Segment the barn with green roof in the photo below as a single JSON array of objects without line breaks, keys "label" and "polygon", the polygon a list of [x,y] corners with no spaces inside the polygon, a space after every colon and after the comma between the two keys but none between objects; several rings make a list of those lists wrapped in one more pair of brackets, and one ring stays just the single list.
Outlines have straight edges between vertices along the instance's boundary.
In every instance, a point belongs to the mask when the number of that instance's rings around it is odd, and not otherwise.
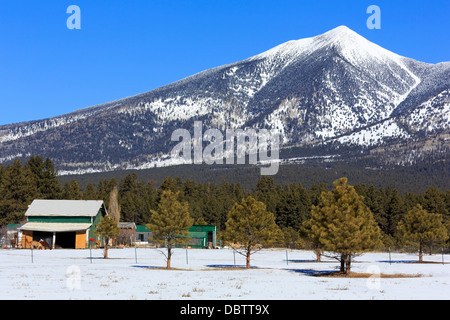
[{"label": "barn with green roof", "polygon": [[46,242],[53,248],[70,248],[81,249],[88,248],[88,244],[90,239],[98,240],[95,234],[95,229],[101,218],[107,214],[103,201],[99,200],[34,200],[27,210],[25,214],[27,222],[18,229],[22,232],[22,248],[29,248],[32,241],[38,241],[42,240]]}]

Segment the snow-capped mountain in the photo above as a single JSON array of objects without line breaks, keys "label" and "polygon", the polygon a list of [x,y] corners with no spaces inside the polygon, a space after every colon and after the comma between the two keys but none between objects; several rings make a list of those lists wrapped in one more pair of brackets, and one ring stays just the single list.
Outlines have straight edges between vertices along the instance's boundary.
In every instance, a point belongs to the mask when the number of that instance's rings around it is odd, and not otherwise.
[{"label": "snow-capped mountain", "polygon": [[163,163],[170,163],[167,156],[174,144],[169,138],[175,129],[184,128],[192,132],[194,120],[202,120],[204,128],[234,129],[247,127],[277,129],[281,134],[283,149],[297,146],[341,148],[345,146],[357,146],[366,150],[365,156],[376,151],[378,159],[383,146],[414,143],[415,156],[395,158],[401,163],[408,163],[432,150],[448,156],[448,139],[450,131],[450,63],[428,64],[397,55],[365,39],[344,25],[316,37],[290,41],[245,60],[204,71],[166,86],[135,96],[48,119],[4,126],[0,126],[0,161],[5,162],[15,158],[38,154],[53,159],[59,169],[66,172],[150,167]]}]

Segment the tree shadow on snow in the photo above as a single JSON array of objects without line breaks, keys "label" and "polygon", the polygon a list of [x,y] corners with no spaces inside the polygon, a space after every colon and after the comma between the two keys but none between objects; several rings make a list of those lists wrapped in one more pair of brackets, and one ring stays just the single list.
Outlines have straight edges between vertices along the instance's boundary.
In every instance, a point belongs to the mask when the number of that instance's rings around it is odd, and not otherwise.
[{"label": "tree shadow on snow", "polygon": [[[206,267],[215,268],[226,269],[230,268],[243,269],[247,269],[245,265],[233,265],[219,264],[215,264],[213,265],[206,265]],[[254,266],[250,266],[250,268],[259,268],[255,266]]]},{"label": "tree shadow on snow", "polygon": [[[292,263],[290,262],[295,263],[318,263],[320,262],[315,259],[291,259],[287,260],[287,262]],[[283,261],[286,261],[285,258]],[[328,262],[327,260],[326,262]]]},{"label": "tree shadow on snow", "polygon": [[132,265],[132,267],[136,268],[151,269],[166,269],[166,267],[160,266],[156,266],[140,265]]},{"label": "tree shadow on snow", "polygon": [[418,261],[416,260],[390,260],[392,261],[386,260],[382,260],[377,262],[384,263],[414,263]]},{"label": "tree shadow on snow", "polygon": [[310,276],[317,276],[329,274],[336,273],[336,270],[322,270],[304,269],[284,269],[291,272],[299,273]]}]

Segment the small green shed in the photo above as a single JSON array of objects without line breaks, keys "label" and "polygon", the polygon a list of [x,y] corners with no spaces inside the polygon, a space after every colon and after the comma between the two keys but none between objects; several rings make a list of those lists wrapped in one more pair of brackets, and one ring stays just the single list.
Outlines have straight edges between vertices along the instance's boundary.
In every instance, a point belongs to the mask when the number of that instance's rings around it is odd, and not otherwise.
[{"label": "small green shed", "polygon": [[189,235],[187,236],[191,238],[189,241],[189,245],[194,248],[215,248],[216,240],[216,226],[210,225],[193,225],[189,230]]},{"label": "small green shed", "polygon": [[[216,240],[216,226],[210,225],[193,225],[189,230],[189,246],[193,248],[215,248]],[[151,242],[151,231],[144,225],[136,225],[136,240],[144,242]]]}]

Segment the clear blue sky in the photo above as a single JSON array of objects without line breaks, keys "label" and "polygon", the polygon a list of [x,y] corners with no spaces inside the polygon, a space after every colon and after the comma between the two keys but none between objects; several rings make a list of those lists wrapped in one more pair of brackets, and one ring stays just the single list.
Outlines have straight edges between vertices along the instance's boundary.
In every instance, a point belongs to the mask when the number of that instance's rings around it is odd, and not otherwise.
[{"label": "clear blue sky", "polygon": [[[0,0],[0,124],[5,124],[46,118],[148,91],[209,68],[241,60],[262,52],[286,41],[318,35],[341,25],[347,26],[366,38],[396,53],[425,62],[436,63],[450,60],[450,0],[413,1],[397,0],[350,1],[320,0],[144,0],[44,0]],[[366,26],[368,5],[377,4],[381,9],[381,30],[369,30]],[[73,4],[81,8],[81,30],[70,30],[66,27],[67,7]]]}]

